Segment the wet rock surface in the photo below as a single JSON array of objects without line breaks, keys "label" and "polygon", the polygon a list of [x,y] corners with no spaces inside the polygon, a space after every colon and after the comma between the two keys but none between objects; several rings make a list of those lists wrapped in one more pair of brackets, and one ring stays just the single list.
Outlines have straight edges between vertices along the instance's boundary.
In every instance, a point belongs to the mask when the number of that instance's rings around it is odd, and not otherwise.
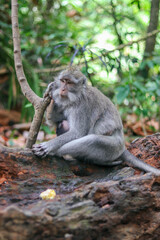
[{"label": "wet rock surface", "polygon": [[[62,159],[53,158],[37,159],[29,150],[15,149],[10,149],[0,146],[0,235],[0,240],[8,240],[13,239],[17,240],[40,239],[99,239],[120,240],[137,239],[141,240],[151,239],[158,240],[160,235],[160,177],[156,177],[148,173],[145,174],[131,167],[124,165],[108,168],[91,165],[73,161],[66,161]],[[141,159],[148,154],[146,160],[152,161],[152,165],[160,166],[160,159],[157,154],[160,150],[160,134],[156,134],[138,140],[131,144],[129,150],[135,154],[142,154]],[[41,200],[38,194],[49,188],[54,189],[57,194],[54,200]],[[153,147],[146,149],[145,145],[149,145],[151,142]]]}]

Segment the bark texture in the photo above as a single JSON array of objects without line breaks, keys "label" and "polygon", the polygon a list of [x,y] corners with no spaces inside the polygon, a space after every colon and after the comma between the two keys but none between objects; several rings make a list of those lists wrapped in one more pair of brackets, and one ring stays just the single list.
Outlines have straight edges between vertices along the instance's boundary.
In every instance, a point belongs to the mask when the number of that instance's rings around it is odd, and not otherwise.
[{"label": "bark texture", "polygon": [[[46,158],[42,160],[35,157],[29,149],[11,149],[1,146],[0,149],[0,175],[1,179],[0,204],[0,239],[7,240],[42,240],[64,239],[73,240],[90,240],[94,239],[103,240],[158,240],[160,235],[160,177],[155,177],[150,174],[145,174],[130,167],[120,166],[109,168],[94,166],[78,162],[69,162],[62,159],[50,158]],[[160,167],[160,133],[154,135],[139,139],[133,142],[129,148],[131,152],[155,166]],[[39,194],[48,188],[56,189],[57,195],[55,199],[46,201],[39,198]]]},{"label": "bark texture", "polygon": [[49,201],[40,201],[29,209],[24,209],[13,205],[0,212],[0,237],[4,240],[8,239],[23,240],[34,239],[38,240],[45,239],[63,239],[88,240],[93,239],[126,240],[130,239],[149,240],[158,240],[160,235],[160,207],[159,200],[160,180],[146,174],[142,176],[129,178],[118,181],[113,181],[96,183],[92,183],[75,192],[60,199]]},{"label": "bark texture", "polygon": [[[159,8],[160,0],[152,0],[151,2],[150,19],[150,20],[148,28],[147,33],[149,33],[157,29],[158,25],[159,13]],[[151,37],[146,39],[146,41],[144,55],[151,55],[154,50],[156,41],[156,35],[154,35]]]},{"label": "bark texture", "polygon": [[[157,30],[159,17],[159,12],[160,0],[152,0],[151,3],[150,17],[150,21],[148,26],[147,33],[149,33]],[[143,61],[147,60],[147,58],[151,58],[153,56],[154,48],[155,50],[156,38],[157,34],[156,34],[146,39],[145,46],[144,54],[143,59]],[[137,71],[139,72],[137,73],[145,78],[149,77],[148,76],[149,71],[149,67],[147,64],[144,69]]]},{"label": "bark texture", "polygon": [[17,0],[12,0],[12,29],[13,37],[14,55],[14,59],[16,72],[18,80],[22,90],[22,92],[27,99],[31,102],[34,107],[35,111],[35,115],[32,122],[26,146],[27,148],[31,148],[34,143],[35,143],[40,127],[43,117],[44,112],[50,101],[48,97],[43,99],[39,97],[33,92],[28,83],[26,77],[24,73],[21,56],[20,39],[19,29],[18,22],[18,5]]}]

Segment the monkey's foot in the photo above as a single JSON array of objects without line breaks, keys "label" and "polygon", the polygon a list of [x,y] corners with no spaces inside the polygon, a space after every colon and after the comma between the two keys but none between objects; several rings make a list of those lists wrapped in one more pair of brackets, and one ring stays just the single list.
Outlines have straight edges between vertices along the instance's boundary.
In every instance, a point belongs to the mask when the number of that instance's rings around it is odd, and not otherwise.
[{"label": "monkey's foot", "polygon": [[38,144],[33,145],[32,150],[35,155],[42,158],[46,157],[49,153],[49,148],[48,150],[47,144],[45,141],[44,143]]}]

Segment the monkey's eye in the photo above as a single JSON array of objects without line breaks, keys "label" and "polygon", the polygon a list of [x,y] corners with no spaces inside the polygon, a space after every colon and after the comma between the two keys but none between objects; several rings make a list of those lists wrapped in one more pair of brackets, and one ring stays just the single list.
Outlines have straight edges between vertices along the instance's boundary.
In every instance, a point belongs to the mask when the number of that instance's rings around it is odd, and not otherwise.
[{"label": "monkey's eye", "polygon": [[71,81],[67,81],[68,84],[73,84],[73,82]]},{"label": "monkey's eye", "polygon": [[64,79],[60,79],[61,82],[66,82],[66,80]]}]

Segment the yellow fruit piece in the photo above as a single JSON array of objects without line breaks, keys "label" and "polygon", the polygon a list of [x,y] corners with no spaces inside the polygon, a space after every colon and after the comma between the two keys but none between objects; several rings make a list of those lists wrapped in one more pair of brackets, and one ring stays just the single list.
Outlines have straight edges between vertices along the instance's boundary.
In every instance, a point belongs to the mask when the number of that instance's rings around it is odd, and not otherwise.
[{"label": "yellow fruit piece", "polygon": [[45,200],[54,199],[56,195],[56,194],[55,190],[51,189],[47,189],[47,190],[41,193],[40,196],[43,200]]}]

